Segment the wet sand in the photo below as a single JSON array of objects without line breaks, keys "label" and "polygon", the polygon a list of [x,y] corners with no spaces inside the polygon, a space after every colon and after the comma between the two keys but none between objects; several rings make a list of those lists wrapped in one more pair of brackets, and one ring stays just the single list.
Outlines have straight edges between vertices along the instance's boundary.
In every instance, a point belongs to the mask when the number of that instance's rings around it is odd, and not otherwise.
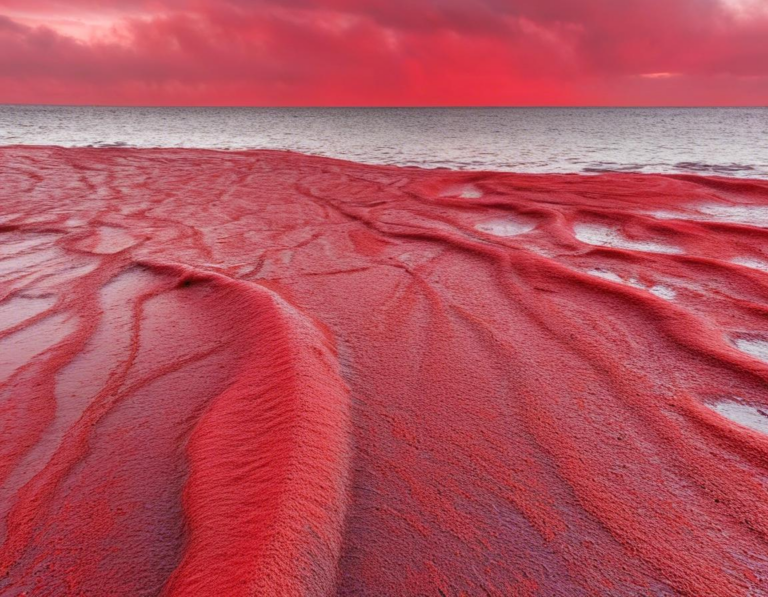
[{"label": "wet sand", "polygon": [[504,595],[719,595],[761,595],[768,578],[768,181],[674,175],[528,175],[370,166],[285,152],[4,147],[0,157],[0,595]]}]

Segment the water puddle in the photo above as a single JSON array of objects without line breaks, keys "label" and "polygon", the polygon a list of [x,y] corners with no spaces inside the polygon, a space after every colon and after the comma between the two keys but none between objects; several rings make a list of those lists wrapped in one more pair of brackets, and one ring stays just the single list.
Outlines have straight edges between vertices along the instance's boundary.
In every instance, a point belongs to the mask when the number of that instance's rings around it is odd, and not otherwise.
[{"label": "water puddle", "polygon": [[588,270],[587,274],[594,276],[617,283],[623,284],[624,282],[623,278],[617,274],[608,270],[598,269]]},{"label": "water puddle", "polygon": [[706,405],[711,409],[726,418],[740,425],[759,432],[768,434],[768,410],[743,403],[734,401],[722,401],[722,402]]},{"label": "water puddle", "polygon": [[656,211],[649,214],[658,219],[674,219],[730,223],[763,228],[768,228],[768,206],[756,205],[702,204],[688,207],[689,211]]},{"label": "water puddle", "polygon": [[483,197],[483,191],[474,185],[466,185],[462,190],[459,197],[470,199],[477,199]]},{"label": "water puddle", "polygon": [[759,336],[749,335],[733,336],[731,342],[740,351],[764,362],[768,363],[768,339]]},{"label": "water puddle", "polygon": [[667,300],[672,300],[676,298],[677,294],[675,290],[670,287],[663,285],[656,285],[649,288],[648,287],[648,291],[660,298]]},{"label": "water puddle", "polygon": [[768,272],[768,262],[758,259],[750,257],[736,257],[731,260],[732,263],[753,269]]},{"label": "water puddle", "polygon": [[575,237],[581,242],[595,246],[599,246],[654,253],[671,254],[682,254],[683,252],[680,248],[653,241],[637,240],[626,238],[618,228],[598,224],[576,223],[573,228]]},{"label": "water puddle", "polygon": [[480,188],[473,184],[466,184],[464,185],[458,185],[450,187],[441,193],[441,196],[446,197],[459,197],[465,199],[478,199],[483,197],[483,192]]},{"label": "water puddle", "polygon": [[663,284],[657,284],[649,286],[645,284],[635,277],[625,279],[614,272],[604,269],[592,269],[586,273],[612,282],[621,284],[644,290],[660,298],[671,301],[676,298],[677,292],[672,288]]}]

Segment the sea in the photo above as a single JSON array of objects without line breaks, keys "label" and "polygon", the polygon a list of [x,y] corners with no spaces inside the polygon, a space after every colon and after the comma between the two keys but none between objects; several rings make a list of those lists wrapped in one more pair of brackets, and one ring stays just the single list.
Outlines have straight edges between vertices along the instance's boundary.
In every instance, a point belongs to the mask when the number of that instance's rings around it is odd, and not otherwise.
[{"label": "sea", "polygon": [[0,105],[0,145],[50,145],[70,147],[152,147],[207,148],[220,150],[281,149],[366,163],[438,168],[546,173],[595,173],[608,172],[687,173],[768,179],[768,107],[744,108],[197,108],[113,107]]}]

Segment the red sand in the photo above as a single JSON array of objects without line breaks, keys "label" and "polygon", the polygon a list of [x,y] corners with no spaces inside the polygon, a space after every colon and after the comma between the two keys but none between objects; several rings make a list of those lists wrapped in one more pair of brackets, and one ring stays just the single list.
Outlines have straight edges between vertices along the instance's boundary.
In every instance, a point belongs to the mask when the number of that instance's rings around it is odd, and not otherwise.
[{"label": "red sand", "polygon": [[768,250],[768,182],[677,176],[607,175],[596,177],[445,172],[365,166],[283,152],[14,148],[0,149],[0,476],[0,594],[119,596],[361,595],[724,596],[768,595],[768,435],[723,417],[728,408],[748,409],[759,422],[768,409],[768,277]]}]

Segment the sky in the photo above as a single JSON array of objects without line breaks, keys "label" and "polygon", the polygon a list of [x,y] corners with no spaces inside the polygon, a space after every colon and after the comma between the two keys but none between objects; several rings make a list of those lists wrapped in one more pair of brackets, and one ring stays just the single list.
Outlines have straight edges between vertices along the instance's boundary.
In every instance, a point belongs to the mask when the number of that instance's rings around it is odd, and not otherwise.
[{"label": "sky", "polygon": [[768,0],[103,0],[0,0],[0,103],[140,105],[325,106],[728,105],[768,105]]}]

